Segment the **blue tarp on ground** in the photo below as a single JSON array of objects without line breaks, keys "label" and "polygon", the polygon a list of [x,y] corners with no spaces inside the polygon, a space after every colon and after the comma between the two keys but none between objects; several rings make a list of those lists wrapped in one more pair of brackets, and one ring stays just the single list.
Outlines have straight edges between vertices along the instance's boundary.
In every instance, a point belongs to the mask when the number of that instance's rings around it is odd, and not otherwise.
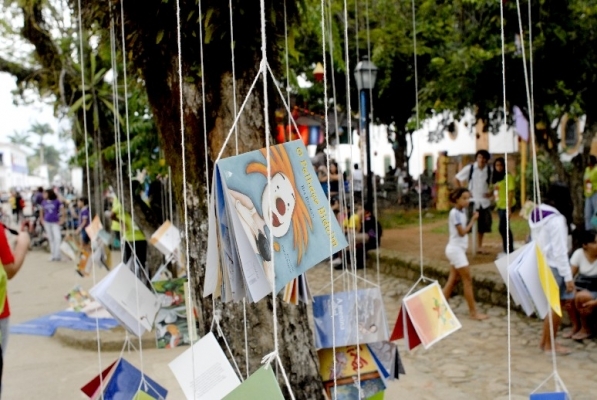
[{"label": "blue tarp on ground", "polygon": [[98,325],[100,330],[108,330],[115,327],[119,324],[115,319],[109,318],[99,318],[97,319],[88,317],[85,313],[69,311],[62,311],[48,315],[18,324],[10,325],[10,333],[15,334],[25,334],[43,336],[53,336],[57,328],[66,328],[75,330],[90,331],[95,331]]}]

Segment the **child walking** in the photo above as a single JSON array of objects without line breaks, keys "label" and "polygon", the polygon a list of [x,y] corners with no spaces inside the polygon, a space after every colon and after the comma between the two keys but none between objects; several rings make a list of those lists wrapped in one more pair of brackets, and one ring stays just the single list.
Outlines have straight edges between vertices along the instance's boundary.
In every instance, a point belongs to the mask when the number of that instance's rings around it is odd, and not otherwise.
[{"label": "child walking", "polygon": [[475,320],[483,320],[488,318],[488,316],[477,312],[473,291],[472,278],[466,253],[468,246],[468,233],[470,232],[475,221],[478,217],[478,213],[474,212],[468,225],[467,220],[466,211],[470,201],[470,193],[468,189],[464,188],[456,188],[450,195],[450,200],[454,205],[449,214],[449,241],[446,247],[445,253],[451,265],[450,273],[447,282],[443,289],[444,296],[449,299],[456,284],[460,278],[463,284],[464,296],[468,304],[470,317]]}]

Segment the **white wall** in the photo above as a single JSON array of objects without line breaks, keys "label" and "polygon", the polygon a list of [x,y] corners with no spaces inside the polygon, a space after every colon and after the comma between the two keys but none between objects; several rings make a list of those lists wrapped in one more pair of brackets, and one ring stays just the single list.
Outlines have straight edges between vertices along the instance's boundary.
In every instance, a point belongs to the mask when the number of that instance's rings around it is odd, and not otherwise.
[{"label": "white wall", "polygon": [[[474,127],[471,128],[474,119],[469,111],[463,118],[457,122],[457,134],[453,139],[446,130],[444,136],[439,142],[435,143],[428,142],[429,132],[437,129],[441,119],[439,116],[425,120],[422,124],[422,128],[414,132],[412,136],[412,143],[408,143],[408,151],[412,151],[409,166],[409,171],[410,175],[416,178],[421,174],[425,167],[424,162],[425,155],[429,155],[433,157],[433,163],[434,169],[437,164],[437,159],[440,152],[447,151],[448,156],[453,156],[467,154],[473,154],[477,152],[476,137],[476,131]],[[489,134],[489,152],[493,154],[509,152],[510,153],[518,151],[518,142],[516,134],[512,128],[502,126],[497,134]]]}]

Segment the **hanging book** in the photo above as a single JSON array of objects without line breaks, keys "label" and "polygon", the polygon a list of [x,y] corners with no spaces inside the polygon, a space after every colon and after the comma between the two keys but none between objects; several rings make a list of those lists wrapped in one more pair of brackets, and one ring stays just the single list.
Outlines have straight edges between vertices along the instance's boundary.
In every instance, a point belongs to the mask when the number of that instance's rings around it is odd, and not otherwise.
[{"label": "hanging book", "polygon": [[569,400],[568,394],[565,392],[550,392],[548,393],[535,393],[530,395],[530,400]]},{"label": "hanging book", "polygon": [[120,358],[80,389],[89,398],[93,400],[99,399],[108,400],[146,399],[165,400],[168,392],[167,390],[152,379],[145,375],[138,369],[123,358]]},{"label": "hanging book", "polygon": [[399,379],[400,374],[404,375],[405,373],[396,344],[389,341],[384,341],[382,342],[371,343],[367,345],[384,379],[390,380]]},{"label": "hanging book", "polygon": [[346,247],[347,243],[337,221],[329,211],[329,204],[313,168],[304,144],[299,140],[270,147],[269,153],[264,149],[220,160],[216,165],[214,174],[213,199],[209,214],[208,260],[204,296],[213,295],[222,297],[224,302],[246,297],[251,301],[258,301],[271,293],[275,267],[275,289],[277,294],[294,279],[332,254]]},{"label": "hanging book", "polygon": [[74,240],[73,240],[69,238],[65,238],[61,243],[60,248],[61,253],[65,255],[66,257],[72,261],[78,260],[77,259],[77,254],[79,251],[79,247]]},{"label": "hanging book", "polygon": [[167,220],[154,232],[150,239],[151,244],[155,246],[160,252],[166,256],[168,256],[178,249],[178,247],[181,241],[181,237],[179,229],[172,225],[170,221]]},{"label": "hanging book", "polygon": [[373,357],[366,345],[352,346],[338,347],[334,349],[330,348],[322,349],[318,350],[318,354],[320,363],[320,373],[326,393],[330,399],[349,400],[367,399],[379,392],[385,390],[386,386]]},{"label": "hanging book", "polygon": [[157,295],[160,307],[155,320],[155,327],[157,344],[157,348],[173,348],[184,345],[190,344],[191,340],[187,315],[186,299],[185,294],[186,278],[180,278],[171,280],[152,282],[153,287]]},{"label": "hanging book", "polygon": [[434,283],[404,298],[397,322],[391,339],[394,340],[406,337],[409,349],[415,348],[420,342],[427,349],[442,339],[461,328],[461,324],[455,316],[444,296],[438,283]]},{"label": "hanging book", "polygon": [[85,227],[85,231],[89,237],[91,242],[94,242],[98,237],[100,230],[102,230],[103,226],[101,223],[99,216],[96,215],[93,219],[90,224]]},{"label": "hanging book", "polygon": [[383,300],[379,288],[375,287],[354,291],[315,296],[313,300],[313,314],[315,326],[315,348],[329,348],[333,346],[342,346],[371,343],[388,340],[389,336]]},{"label": "hanging book", "polygon": [[260,368],[229,394],[222,399],[225,400],[245,400],[249,399],[270,400],[284,400],[280,387],[272,369],[273,365],[268,365]]},{"label": "hanging book", "polygon": [[88,292],[79,285],[74,286],[65,297],[69,304],[69,308],[73,311],[80,312],[91,303],[91,299]]},{"label": "hanging book", "polygon": [[155,318],[160,306],[157,296],[141,282],[127,266],[120,264],[90,290],[90,294],[116,319],[128,330],[135,335],[140,336],[145,332],[151,330],[154,324]]},{"label": "hanging book", "polygon": [[535,313],[541,318],[545,318],[550,308],[554,310],[557,314],[561,315],[559,288],[539,246],[535,242],[531,242],[509,255],[510,265],[507,264],[507,257],[503,257],[495,261],[496,266],[505,283],[510,282],[510,292],[515,303],[521,306],[525,313],[529,316]]},{"label": "hanging book", "polygon": [[187,400],[219,400],[223,398],[240,385],[240,381],[222,350],[214,335],[210,332],[198,341],[190,348],[169,363],[169,367],[176,378]]}]

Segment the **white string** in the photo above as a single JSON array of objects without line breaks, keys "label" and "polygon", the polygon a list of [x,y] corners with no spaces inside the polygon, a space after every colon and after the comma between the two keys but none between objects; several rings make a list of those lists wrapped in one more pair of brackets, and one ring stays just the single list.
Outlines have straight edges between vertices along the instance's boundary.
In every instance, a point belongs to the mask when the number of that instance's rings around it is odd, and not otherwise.
[{"label": "white string", "polygon": [[[417,49],[416,18],[415,0],[411,0],[412,10],[413,41],[413,52],[414,72],[415,94],[415,101],[416,129],[418,130],[420,127],[419,102],[418,89],[418,72]],[[420,153],[418,159],[420,174],[419,172],[418,183],[419,188],[418,193],[419,228],[419,249],[420,275],[423,281],[425,280],[424,275],[423,248],[423,232],[422,209],[422,187],[421,176],[422,174],[421,157]],[[420,144],[421,136],[420,134],[418,138]],[[422,148],[419,144],[419,149]]]},{"label": "white string", "polygon": [[[232,4],[232,0],[229,0],[230,19],[231,51],[232,76],[233,94],[233,107],[235,118],[237,115],[237,102],[236,97],[237,93],[236,88],[235,60],[234,41],[233,9]],[[245,351],[246,377],[248,378],[250,373],[249,362],[248,331],[247,333],[246,301],[245,297],[243,297],[243,315],[244,333]],[[238,145],[238,126],[235,124],[235,153],[237,156],[239,152]],[[288,67],[288,57],[287,59],[287,69]],[[283,11],[286,11],[285,7]]]},{"label": "white string", "polygon": [[[326,148],[329,148],[329,125],[327,108],[328,104],[327,83],[327,70],[325,28],[325,7],[324,0],[321,0],[321,22],[323,73],[324,103],[324,123]],[[331,303],[333,309],[335,304],[334,300],[333,275],[334,270],[333,261],[333,249],[332,238],[330,234],[329,241],[329,248],[330,256],[329,261],[331,284]],[[331,325],[332,323],[332,334],[333,370],[336,371],[336,352],[335,329],[335,322],[333,316],[334,312],[332,312]],[[326,158],[328,195],[330,198],[330,172],[329,153]],[[331,208],[331,202],[328,200],[328,216],[331,218],[332,213]],[[335,389],[337,388],[337,379],[336,374],[333,374],[334,388]],[[337,390],[334,391],[334,398],[337,399]]]},{"label": "white string", "polygon": [[[179,99],[179,110],[181,141],[182,183],[183,181],[183,206],[185,241],[185,259],[187,278],[187,301],[193,305],[191,292],[192,288],[191,283],[192,278],[190,269],[188,217],[187,190],[185,138],[184,113],[183,83],[182,68],[182,55],[181,32],[180,9],[180,1],[176,0],[177,43],[178,57],[178,63]],[[195,365],[194,352],[191,352],[192,376],[195,377]],[[196,381],[194,378],[192,383],[194,396],[196,399]],[[190,335],[191,348],[193,345],[194,334]],[[205,102],[203,102],[203,109],[205,109]],[[207,147],[203,150],[207,153]],[[205,166],[207,171],[208,165]],[[195,329],[194,326],[189,328]],[[201,16],[198,18],[201,20]]]},{"label": "white string", "polygon": [[[202,5],[202,0],[198,0],[199,24],[200,61],[201,73],[201,83],[202,109],[203,125],[204,143],[205,163],[206,195],[206,199],[210,200],[210,188],[209,167],[207,134],[206,115],[205,86],[205,72],[204,63],[203,40],[203,36]],[[183,140],[182,144],[183,146],[182,151],[184,155],[185,149]],[[182,132],[182,136],[184,137],[184,132]],[[181,83],[181,91],[182,89],[182,81]]]},{"label": "white string", "polygon": [[[506,283],[507,291],[507,331],[508,369],[508,398],[511,399],[512,393],[512,377],[511,354],[511,310],[510,287],[510,279],[509,276]],[[506,150],[505,154],[504,171],[506,201],[506,264],[510,266],[510,252],[514,250],[509,248],[509,233],[510,229],[509,216],[510,213],[508,175],[508,154]],[[503,12],[503,2],[500,1],[500,21],[501,39],[502,61],[502,66],[503,102],[502,106],[504,111],[504,123],[506,123],[506,87],[505,46],[504,21]],[[495,162],[494,164],[494,174],[495,172]],[[523,175],[526,172],[522,171]]]},{"label": "white string", "polygon": [[[266,68],[262,68],[264,111],[266,150],[268,193],[268,199],[272,199],[271,186],[271,166],[270,143],[270,138],[269,113],[267,72]],[[272,256],[271,261],[272,311],[274,335],[274,352],[279,362],[278,322],[277,319],[277,302],[275,278],[275,258]],[[262,61],[263,65],[267,65],[266,36],[265,13],[265,5],[264,0],[260,0],[261,41],[261,47]],[[290,395],[293,400],[295,397],[289,382],[284,368],[280,361],[280,367]],[[270,249],[270,254],[274,255],[274,248],[273,235],[270,235],[269,241]]]},{"label": "white string", "polygon": [[[350,78],[348,72],[350,69],[350,63],[348,41],[348,10],[347,1],[344,0],[343,4],[344,22],[345,57],[346,69],[347,72],[346,77],[346,81],[347,89],[346,93],[350,93]],[[355,248],[355,256],[351,260],[353,265],[352,269],[355,277],[353,282],[355,301],[355,312],[356,310],[355,326],[358,333],[359,321],[358,309],[359,309],[357,290],[358,290],[357,270],[356,269],[357,265],[356,260],[356,240],[353,240]],[[357,379],[356,384],[360,399],[363,395],[361,384],[361,370],[360,365],[357,371]],[[347,108],[348,132],[351,133],[351,117],[350,96],[347,96]],[[360,354],[359,335],[357,334],[356,348],[357,350],[357,359],[360,359]]]},{"label": "white string", "polygon": [[223,340],[228,351],[230,357],[235,367],[240,380],[244,382],[243,376],[239,368],[235,358],[227,341],[223,331],[220,324],[221,316],[221,310],[214,310],[214,316],[213,321],[215,322],[216,330],[219,337]]},{"label": "white string", "polygon": [[[86,114],[87,110],[86,103],[85,78],[85,73],[84,56],[82,20],[81,4],[81,0],[78,0],[78,12],[79,34],[79,55],[81,70],[83,109],[82,107],[83,121],[86,165],[87,183],[87,187],[88,199],[91,199],[91,187],[89,165],[88,134],[87,129],[87,119]],[[103,386],[101,351],[101,344],[99,328],[99,319],[95,317],[96,336],[96,340],[98,352],[98,365],[100,380],[100,386]],[[95,261],[92,256],[92,274],[93,284],[95,287],[96,281]],[[88,205],[90,218],[93,214],[92,213],[91,201]],[[103,392],[101,396],[102,400],[104,397]]]},{"label": "white string", "polygon": [[[290,87],[289,76],[290,72],[289,67],[289,51],[288,40],[287,17],[287,11],[286,0],[284,0],[283,3],[284,25],[285,41],[285,52],[286,74],[286,85],[287,103],[290,104]],[[292,116],[290,112],[288,112],[288,128],[290,127],[291,121]],[[289,131],[289,129],[285,128],[285,139],[286,137],[286,131]],[[287,138],[290,139],[290,134]]]},{"label": "white string", "polygon": [[[538,177],[536,151],[535,140],[534,111],[531,102],[528,75],[526,61],[526,52],[524,44],[524,40],[521,15],[520,6],[520,0],[516,0],[517,8],[517,12],[522,53],[525,81],[525,85],[529,115],[532,147],[533,159],[533,164],[534,174],[536,170],[537,172],[536,178],[534,175],[534,180],[537,192],[537,198],[540,203],[540,192],[538,186]],[[556,347],[554,327],[553,326],[553,312],[550,307],[548,310],[548,317],[550,333],[552,366],[554,375],[557,375]],[[545,272],[546,275],[551,272],[546,269]]]},{"label": "white string", "polygon": [[[126,56],[125,30],[124,15],[124,0],[120,1],[121,20],[122,53],[124,94],[126,128],[128,165],[130,199],[131,217],[131,229],[134,237],[135,235],[134,210],[134,204],[132,182],[132,166],[130,140],[130,130],[128,108],[128,86],[127,79]],[[142,270],[146,267],[139,265],[136,261],[136,248],[135,239],[128,245],[131,247],[132,257],[136,277],[139,277],[139,266]],[[140,365],[143,380],[144,378],[144,367],[143,352],[142,335],[138,335]],[[139,279],[135,279],[136,305],[138,311],[140,309],[139,296]],[[138,331],[141,332],[141,324],[139,319],[137,319]],[[122,199],[121,207],[124,207],[124,199]],[[126,226],[124,226],[125,232],[120,232],[124,235],[126,231]]]}]

